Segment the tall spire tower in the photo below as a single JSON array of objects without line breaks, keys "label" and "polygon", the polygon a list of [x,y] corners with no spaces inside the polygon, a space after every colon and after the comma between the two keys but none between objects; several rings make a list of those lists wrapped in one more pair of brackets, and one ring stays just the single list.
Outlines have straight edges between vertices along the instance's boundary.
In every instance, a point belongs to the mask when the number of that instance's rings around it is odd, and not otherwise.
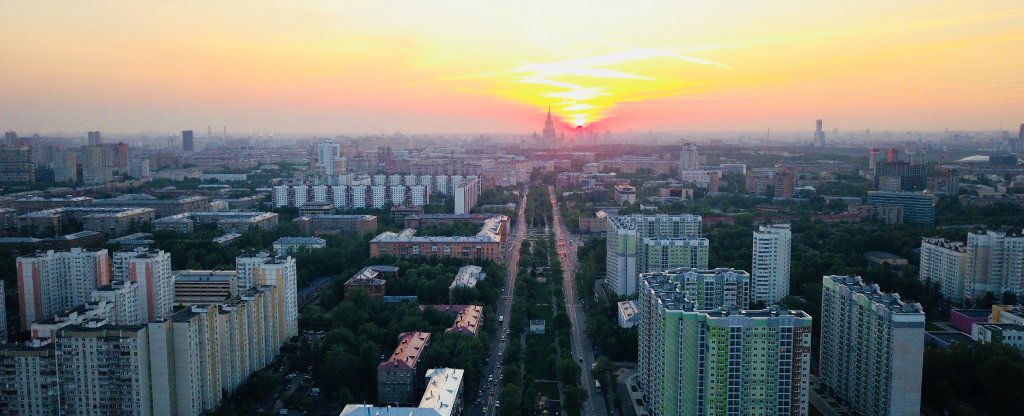
[{"label": "tall spire tower", "polygon": [[550,140],[556,139],[556,133],[553,125],[553,121],[551,115],[550,104],[549,106],[547,116],[544,127],[542,135],[542,139],[550,144]]}]

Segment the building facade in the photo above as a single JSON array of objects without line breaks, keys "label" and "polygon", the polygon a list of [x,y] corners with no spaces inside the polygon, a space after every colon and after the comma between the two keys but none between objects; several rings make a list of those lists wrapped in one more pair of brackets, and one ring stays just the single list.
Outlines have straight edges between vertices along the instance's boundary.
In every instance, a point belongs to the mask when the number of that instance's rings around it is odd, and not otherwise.
[{"label": "building facade", "polygon": [[933,226],[935,219],[935,208],[936,198],[934,194],[922,192],[899,192],[869,191],[866,203],[869,207],[872,218],[882,219],[888,223],[893,221],[892,207],[899,207],[899,218],[901,222],[918,226]]},{"label": "building facade", "polygon": [[401,405],[413,403],[415,393],[423,383],[418,376],[420,368],[420,358],[430,344],[431,333],[419,332],[407,332],[399,335],[398,345],[389,359],[379,364],[377,372],[377,399],[379,404],[386,405],[390,404]]},{"label": "building facade", "polygon": [[967,276],[965,286],[965,296],[978,297],[982,296],[987,292],[991,292],[998,297],[1007,292],[1013,293],[1019,296],[1024,296],[1024,236],[1019,228],[1007,230],[971,230],[967,236]]},{"label": "building facade", "polygon": [[921,411],[921,389],[923,361],[925,315],[920,305],[904,303],[896,293],[889,294],[881,292],[878,286],[865,284],[860,277],[840,276],[823,277],[819,374],[822,386],[835,397],[860,415],[871,416],[889,415],[893,416],[918,415]]},{"label": "building facade", "polygon": [[[631,296],[637,293],[637,275],[647,270],[647,245],[643,244],[645,239],[699,239],[702,225],[700,216],[695,215],[655,216],[631,215],[629,216],[608,216],[607,247],[607,272],[606,284],[608,289],[619,296]],[[654,243],[651,248],[659,248]]]},{"label": "building facade", "polygon": [[39,252],[25,256],[19,256],[16,261],[19,293],[19,308],[22,328],[27,328],[30,323],[83,303],[89,300],[93,290],[100,286],[108,284],[110,280],[109,260],[105,249],[95,251],[74,248],[68,251],[54,252],[56,251]]},{"label": "building facade", "polygon": [[753,414],[804,415],[808,413],[809,380],[812,319],[807,313],[773,307],[763,310],[717,309],[701,309],[683,293],[678,285],[665,276],[653,275],[641,279],[638,368],[640,385],[648,413],[657,416],[680,415],[748,415]]},{"label": "building facade", "polygon": [[967,248],[964,243],[951,241],[940,238],[927,238],[922,238],[920,254],[919,279],[925,283],[937,284],[944,298],[955,303],[961,303],[967,298],[974,298],[975,294],[966,292],[966,281],[968,258]]},{"label": "building facade", "polygon": [[789,294],[791,271],[792,236],[789,224],[774,224],[760,227],[753,234],[752,262],[751,273],[753,282],[752,289],[752,297],[754,301],[761,301],[768,305],[775,304]]}]

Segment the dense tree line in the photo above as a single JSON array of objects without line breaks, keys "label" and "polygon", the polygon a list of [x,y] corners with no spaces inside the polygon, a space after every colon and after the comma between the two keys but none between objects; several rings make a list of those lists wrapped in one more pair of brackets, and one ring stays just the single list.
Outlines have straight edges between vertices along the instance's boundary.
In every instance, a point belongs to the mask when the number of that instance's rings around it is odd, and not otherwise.
[{"label": "dense tree line", "polygon": [[1009,346],[986,344],[956,344],[948,349],[925,348],[922,392],[924,405],[931,410],[942,411],[951,416],[986,415],[1003,415],[1018,414],[1024,406],[1024,360],[1019,351]]}]

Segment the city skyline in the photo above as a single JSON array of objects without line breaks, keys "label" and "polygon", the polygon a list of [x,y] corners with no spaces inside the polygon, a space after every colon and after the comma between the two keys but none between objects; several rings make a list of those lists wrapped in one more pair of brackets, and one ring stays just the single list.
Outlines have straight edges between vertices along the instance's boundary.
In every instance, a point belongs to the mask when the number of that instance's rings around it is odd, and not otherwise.
[{"label": "city skyline", "polygon": [[310,1],[282,3],[254,0],[207,3],[141,4],[117,1],[88,5],[69,2],[11,5],[0,19],[0,50],[8,59],[0,83],[7,99],[0,103],[0,127],[28,133],[104,131],[118,133],[228,127],[230,131],[334,133],[370,132],[493,133],[539,133],[549,104],[560,132],[581,124],[601,130],[811,131],[815,119],[825,120],[825,130],[1015,130],[1022,117],[1014,106],[1024,88],[1019,72],[1024,56],[1010,52],[1024,47],[1024,31],[1015,24],[1024,12],[1015,2],[903,2],[897,5],[875,2],[839,5],[799,1],[700,5],[667,3],[645,4],[602,4],[522,2],[501,7],[450,2],[430,5],[400,1],[385,8],[369,3]]}]

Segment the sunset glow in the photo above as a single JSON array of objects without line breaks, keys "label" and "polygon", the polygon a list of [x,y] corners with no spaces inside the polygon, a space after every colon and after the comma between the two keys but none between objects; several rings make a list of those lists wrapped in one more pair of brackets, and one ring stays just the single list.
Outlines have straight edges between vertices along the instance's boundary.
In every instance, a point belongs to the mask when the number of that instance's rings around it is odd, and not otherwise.
[{"label": "sunset glow", "polygon": [[695,3],[691,2],[514,2],[497,6],[480,2],[395,0],[387,3],[354,1],[191,0],[159,2],[101,1],[12,2],[0,16],[0,53],[6,64],[0,75],[0,121],[8,128],[26,131],[143,130],[179,130],[185,126],[222,126],[254,132],[391,132],[397,130],[443,132],[529,132],[539,130],[548,105],[565,129],[599,122],[627,128],[739,130],[743,129],[809,129],[814,119],[825,118],[838,128],[913,129],[991,129],[1020,122],[1020,98],[1024,93],[1024,25],[1024,10],[1019,1],[871,1],[836,4],[806,0]]}]

